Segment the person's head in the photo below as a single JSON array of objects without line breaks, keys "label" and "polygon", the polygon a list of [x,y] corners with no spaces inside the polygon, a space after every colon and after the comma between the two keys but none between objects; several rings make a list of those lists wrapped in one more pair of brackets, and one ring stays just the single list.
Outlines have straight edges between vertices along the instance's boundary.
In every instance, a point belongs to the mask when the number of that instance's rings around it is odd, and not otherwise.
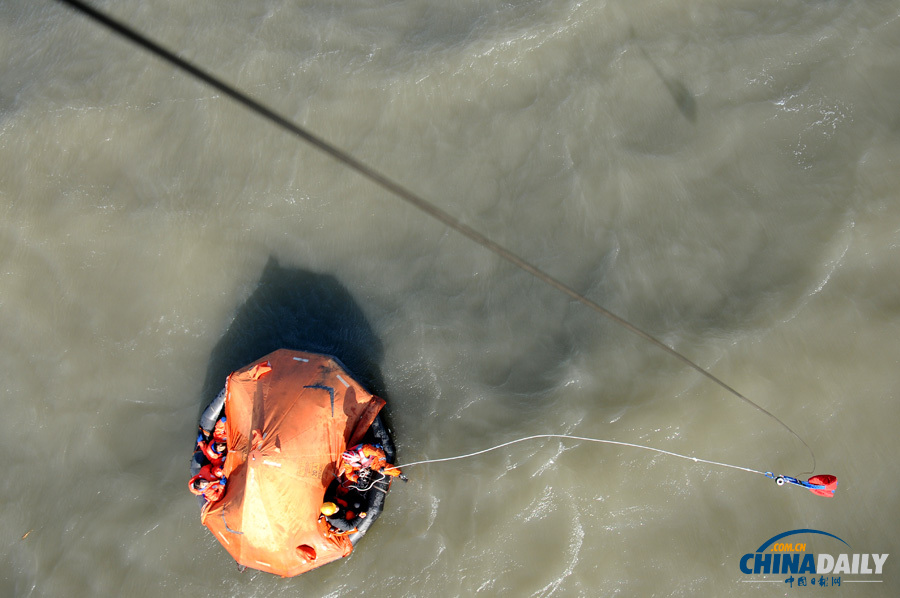
[{"label": "person's head", "polygon": [[221,454],[225,453],[227,446],[225,442],[216,442],[213,447],[216,453]]},{"label": "person's head", "polygon": [[205,490],[209,485],[210,481],[203,478],[197,478],[193,484],[194,490],[201,491]]}]

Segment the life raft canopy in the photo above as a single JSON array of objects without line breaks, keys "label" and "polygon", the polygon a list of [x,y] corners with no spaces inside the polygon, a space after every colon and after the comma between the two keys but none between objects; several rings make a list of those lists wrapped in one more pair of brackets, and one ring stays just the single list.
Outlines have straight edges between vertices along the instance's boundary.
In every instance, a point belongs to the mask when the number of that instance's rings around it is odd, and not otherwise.
[{"label": "life raft canopy", "polygon": [[227,482],[224,497],[202,510],[202,521],[239,564],[287,577],[294,576],[350,554],[353,548],[350,536],[333,534],[320,514],[327,490],[338,474],[337,467],[343,452],[362,441],[385,402],[368,391],[351,376],[337,359],[329,356],[281,349],[231,374],[225,388],[224,413],[226,417],[227,451],[223,470]]}]

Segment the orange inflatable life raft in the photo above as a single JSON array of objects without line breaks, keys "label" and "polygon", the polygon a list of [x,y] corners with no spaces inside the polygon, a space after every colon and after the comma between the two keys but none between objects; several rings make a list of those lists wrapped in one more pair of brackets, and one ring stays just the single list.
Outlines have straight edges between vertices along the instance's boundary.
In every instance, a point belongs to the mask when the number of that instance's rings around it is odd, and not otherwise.
[{"label": "orange inflatable life raft", "polygon": [[[337,480],[342,452],[362,442],[380,445],[392,462],[395,449],[378,414],[385,402],[362,387],[335,358],[325,355],[280,349],[229,375],[224,391],[209,405],[201,418],[201,438],[214,432],[211,422],[221,422],[224,415],[227,450],[224,461],[225,492],[216,502],[202,504],[201,521],[240,565],[286,577],[294,576],[346,556],[382,511],[391,477],[375,478],[369,487],[346,491]],[[333,501],[349,507],[328,517],[322,514],[322,504]],[[193,454],[192,471],[203,466],[205,457],[200,449]]]}]

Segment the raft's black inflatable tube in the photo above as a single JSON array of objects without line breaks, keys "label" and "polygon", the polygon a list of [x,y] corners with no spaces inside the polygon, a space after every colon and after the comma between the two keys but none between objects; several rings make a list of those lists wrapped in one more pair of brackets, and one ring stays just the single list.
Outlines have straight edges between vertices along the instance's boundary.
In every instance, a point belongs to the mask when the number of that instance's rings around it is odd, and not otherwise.
[{"label": "raft's black inflatable tube", "polygon": [[226,390],[224,387],[206,408],[202,414],[199,423],[200,427],[208,432],[212,431],[215,424],[221,416],[225,402]]},{"label": "raft's black inflatable tube", "polygon": [[[349,538],[354,546],[358,541],[368,530],[384,509],[385,500],[392,478],[388,475],[375,482],[372,486],[363,496],[366,504],[366,518],[358,517],[350,522],[350,529],[356,528],[357,532],[350,535]],[[387,462],[393,464],[395,457],[395,448],[388,432],[379,414],[375,419],[367,432],[364,442],[380,444],[385,453]]]},{"label": "raft's black inflatable tube", "polygon": [[[200,427],[208,433],[211,433],[216,423],[223,413],[226,393],[224,386],[218,394],[203,411],[199,423]],[[207,461],[201,451],[195,450],[192,456],[190,468],[191,477],[196,476],[205,463]],[[198,496],[201,507],[205,504],[205,500]]]}]

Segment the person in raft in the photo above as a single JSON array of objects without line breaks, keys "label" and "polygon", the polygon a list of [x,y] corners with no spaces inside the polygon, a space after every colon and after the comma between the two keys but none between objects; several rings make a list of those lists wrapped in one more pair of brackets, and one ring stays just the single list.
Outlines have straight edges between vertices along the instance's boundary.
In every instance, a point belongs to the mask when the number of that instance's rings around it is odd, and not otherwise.
[{"label": "person in raft", "polygon": [[199,457],[203,457],[207,461],[218,467],[222,467],[225,462],[225,452],[228,446],[227,442],[228,438],[225,431],[225,416],[223,415],[216,423],[212,430],[204,430],[201,425],[200,431],[197,435],[197,449],[200,453]]},{"label": "person in raft", "polygon": [[227,439],[226,427],[227,419],[224,415],[220,417],[211,430],[207,430],[200,426],[200,435],[205,442],[218,442],[225,443]]},{"label": "person in raft", "polygon": [[[319,520],[327,522],[327,537],[333,537],[351,534],[358,531],[357,526],[368,516],[367,512],[361,510],[363,505],[358,495],[355,499],[349,494],[344,494],[344,498],[336,497],[332,501],[324,502],[321,508]],[[347,502],[351,500],[355,502]]]},{"label": "person in raft", "polygon": [[221,499],[224,494],[226,481],[223,470],[227,450],[226,419],[223,415],[216,423],[212,430],[206,430],[201,427],[197,439],[197,445],[192,462],[192,470],[197,472],[189,482],[189,488],[191,492],[199,497],[202,506],[214,503]]},{"label": "person in raft", "polygon": [[201,452],[203,457],[211,464],[219,468],[223,467],[227,449],[227,443],[223,440],[216,440],[215,438],[203,439],[202,434],[198,434],[197,445],[197,450]]},{"label": "person in raft", "polygon": [[[339,499],[334,499],[343,503],[344,509],[335,502],[328,501],[324,502],[320,510],[319,520],[326,522],[326,537],[332,538],[334,537],[352,534],[358,531],[351,521],[355,518],[355,514],[348,512],[346,508],[346,501]],[[361,517],[365,517],[366,513],[361,513]]]},{"label": "person in raft", "polygon": [[387,463],[385,453],[380,445],[359,444],[342,453],[339,465],[339,474],[343,479],[340,485],[345,488],[354,486],[360,482],[367,483],[369,476],[373,473],[395,477],[399,477],[405,481],[407,480],[399,468]]},{"label": "person in raft", "polygon": [[203,505],[214,503],[221,499],[225,491],[226,480],[221,467],[214,466],[211,463],[203,466],[200,470],[189,482],[189,490],[200,498]]}]

